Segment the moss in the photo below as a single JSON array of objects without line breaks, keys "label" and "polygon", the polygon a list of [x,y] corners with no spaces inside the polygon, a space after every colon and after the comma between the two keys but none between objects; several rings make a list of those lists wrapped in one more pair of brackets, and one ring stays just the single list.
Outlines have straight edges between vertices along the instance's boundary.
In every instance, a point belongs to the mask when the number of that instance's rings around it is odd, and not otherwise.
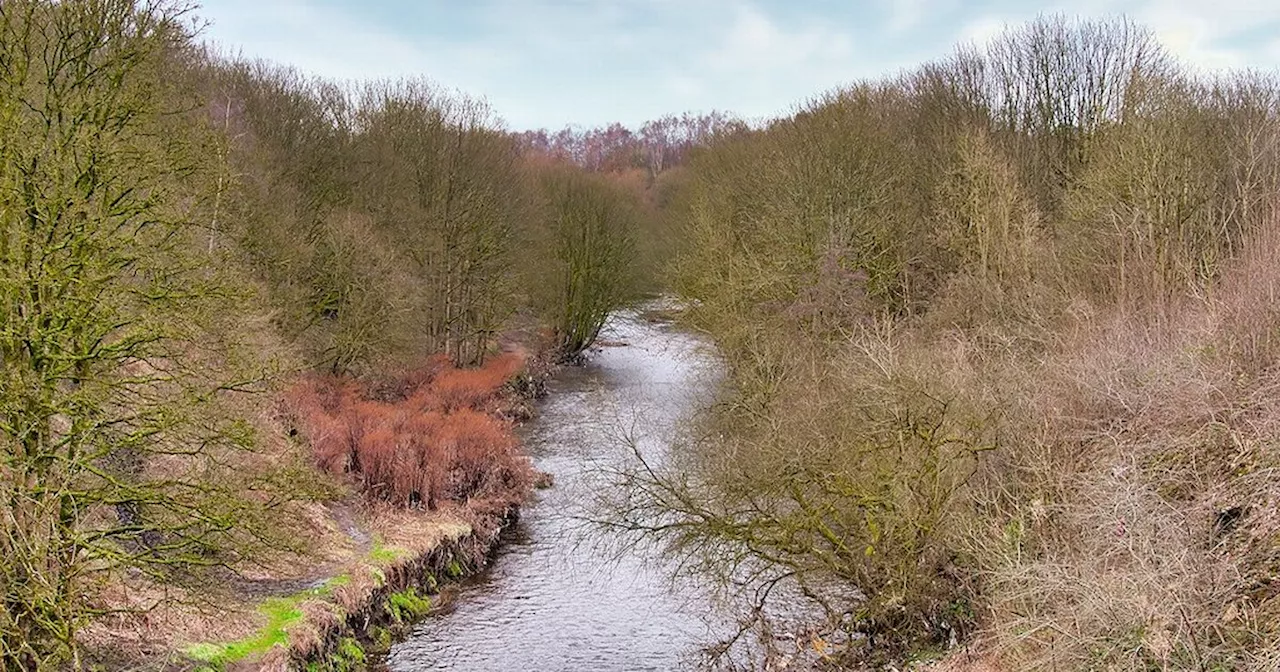
[{"label": "moss", "polygon": [[378,626],[374,626],[369,633],[369,638],[372,644],[377,650],[386,651],[391,648],[393,641],[393,634],[389,628]]},{"label": "moss", "polygon": [[261,654],[273,647],[287,644],[287,628],[300,620],[302,615],[299,605],[307,599],[330,594],[336,588],[350,582],[350,576],[341,575],[328,580],[323,584],[288,597],[268,599],[258,606],[258,612],[266,617],[267,623],[253,635],[237,641],[216,643],[207,642],[194,644],[184,649],[183,653],[190,659],[209,664],[214,669]]},{"label": "moss", "polygon": [[198,643],[187,648],[184,652],[190,658],[217,666],[242,660],[251,656],[258,655],[277,645],[281,645],[287,642],[286,627],[301,619],[302,613],[298,607],[301,597],[291,598],[272,598],[260,605],[258,611],[267,617],[267,625],[251,636],[238,641],[223,643]]},{"label": "moss", "polygon": [[314,661],[307,664],[305,668],[306,672],[353,672],[362,668],[368,659],[363,648],[357,640],[347,636],[341,640],[329,658],[324,661]]},{"label": "moss", "polygon": [[412,587],[390,595],[388,599],[388,610],[395,621],[402,624],[423,617],[429,613],[431,606],[431,601],[429,597],[420,594],[417,589]]},{"label": "moss", "polygon": [[[307,600],[331,595],[335,588],[351,583],[351,575],[344,574],[332,578],[317,586],[288,597],[269,599],[258,606],[258,611],[266,617],[266,625],[253,635],[239,641],[198,643],[185,648],[182,652],[197,665],[194,669],[210,672],[218,672],[235,663],[256,658],[276,645],[287,646],[288,629],[302,619],[301,604]],[[432,572],[422,572],[418,585],[386,595],[383,607],[390,621],[381,625],[370,624],[340,641],[325,660],[312,661],[303,668],[311,672],[345,672],[362,668],[368,655],[359,643],[365,642],[372,651],[390,650],[397,629],[428,616],[433,606],[431,596],[446,579]],[[390,567],[408,556],[409,552],[401,548],[385,546],[377,539],[368,557],[379,562],[366,564],[361,571],[367,571],[378,587],[386,586]],[[465,553],[443,544],[431,557],[448,557],[443,573],[451,580],[465,575],[468,566]]]},{"label": "moss", "polygon": [[351,580],[350,575],[344,574],[332,578],[326,581],[320,588],[316,589],[316,594],[325,595],[331,594],[334,589],[349,584]]},{"label": "moss", "polygon": [[375,539],[373,547],[369,552],[368,559],[375,564],[388,565],[411,555],[410,551],[405,549],[393,546],[384,546],[381,540]]},{"label": "moss", "polygon": [[[209,643],[197,643],[186,648],[185,653],[188,657],[198,661],[209,662],[220,660],[225,654],[226,645]],[[203,670],[209,668],[197,668]]]},{"label": "moss", "polygon": [[341,640],[333,656],[332,663],[332,669],[344,672],[357,669],[366,662],[366,656],[363,648],[356,639],[348,637]]}]

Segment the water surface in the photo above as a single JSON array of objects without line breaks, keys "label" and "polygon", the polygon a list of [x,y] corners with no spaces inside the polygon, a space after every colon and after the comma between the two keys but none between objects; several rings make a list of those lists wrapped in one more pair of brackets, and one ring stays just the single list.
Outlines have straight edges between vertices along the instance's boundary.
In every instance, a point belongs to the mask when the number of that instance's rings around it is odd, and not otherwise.
[{"label": "water surface", "polygon": [[567,369],[552,382],[550,394],[540,407],[538,417],[525,428],[524,439],[537,467],[554,475],[555,487],[541,492],[508,534],[492,566],[463,587],[448,611],[428,619],[390,653],[386,664],[393,671],[453,670],[590,672],[688,669],[698,648],[724,628],[711,613],[709,597],[693,587],[672,588],[660,563],[638,550],[618,555],[585,538],[581,517],[590,516],[589,503],[609,482],[598,469],[625,464],[630,452],[625,436],[638,440],[645,455],[659,458],[689,412],[704,402],[714,382],[713,359],[703,341],[666,323],[649,321],[634,312],[613,319],[602,337],[608,343],[585,367]]}]

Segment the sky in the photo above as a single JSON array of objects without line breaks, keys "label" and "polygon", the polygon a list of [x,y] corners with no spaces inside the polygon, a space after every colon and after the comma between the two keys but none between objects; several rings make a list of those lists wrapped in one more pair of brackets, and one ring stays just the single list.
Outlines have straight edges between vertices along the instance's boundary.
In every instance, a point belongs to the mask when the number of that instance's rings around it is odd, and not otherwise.
[{"label": "sky", "polygon": [[787,114],[816,95],[855,81],[889,75],[950,53],[961,43],[982,43],[1005,28],[1050,12],[1093,18],[1125,15],[1151,28],[1167,49],[1194,69],[1280,68],[1280,0],[819,0],[204,0],[198,14],[207,24],[202,35],[228,53],[291,65],[305,73],[346,81],[422,75],[446,88],[487,100],[511,130],[602,126],[616,121],[632,127],[670,113],[724,111],[752,121]]}]

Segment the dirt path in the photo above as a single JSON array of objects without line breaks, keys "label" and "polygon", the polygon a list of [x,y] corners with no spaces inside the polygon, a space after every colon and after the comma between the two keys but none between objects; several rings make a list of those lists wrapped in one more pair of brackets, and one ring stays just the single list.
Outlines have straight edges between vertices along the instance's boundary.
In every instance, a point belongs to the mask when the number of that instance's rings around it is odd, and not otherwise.
[{"label": "dirt path", "polygon": [[235,598],[253,602],[273,597],[284,597],[323,586],[328,580],[343,573],[344,568],[354,560],[367,556],[373,549],[373,535],[366,522],[362,520],[355,501],[332,502],[325,506],[328,522],[348,540],[351,548],[340,557],[321,561],[298,576],[279,578],[275,577],[251,578],[227,569],[220,578],[225,581],[224,585]]}]

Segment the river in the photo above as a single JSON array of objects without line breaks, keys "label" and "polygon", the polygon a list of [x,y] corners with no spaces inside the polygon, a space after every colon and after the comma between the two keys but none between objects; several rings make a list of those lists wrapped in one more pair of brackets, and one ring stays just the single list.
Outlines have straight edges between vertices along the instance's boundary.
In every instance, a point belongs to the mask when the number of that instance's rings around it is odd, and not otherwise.
[{"label": "river", "polygon": [[698,648],[726,626],[712,611],[710,597],[691,586],[673,587],[660,563],[640,550],[618,554],[596,543],[580,521],[591,514],[587,504],[609,483],[599,468],[622,466],[630,453],[623,436],[635,436],[646,455],[659,459],[681,426],[686,414],[704,403],[715,382],[714,360],[707,345],[695,336],[633,311],[612,318],[602,338],[609,342],[586,366],[569,368],[556,377],[536,419],[527,425],[522,436],[537,467],[554,475],[555,487],[540,492],[506,536],[491,567],[465,584],[444,612],[427,619],[389,653],[386,664],[394,672],[449,670],[594,672],[685,669],[691,667]]}]

